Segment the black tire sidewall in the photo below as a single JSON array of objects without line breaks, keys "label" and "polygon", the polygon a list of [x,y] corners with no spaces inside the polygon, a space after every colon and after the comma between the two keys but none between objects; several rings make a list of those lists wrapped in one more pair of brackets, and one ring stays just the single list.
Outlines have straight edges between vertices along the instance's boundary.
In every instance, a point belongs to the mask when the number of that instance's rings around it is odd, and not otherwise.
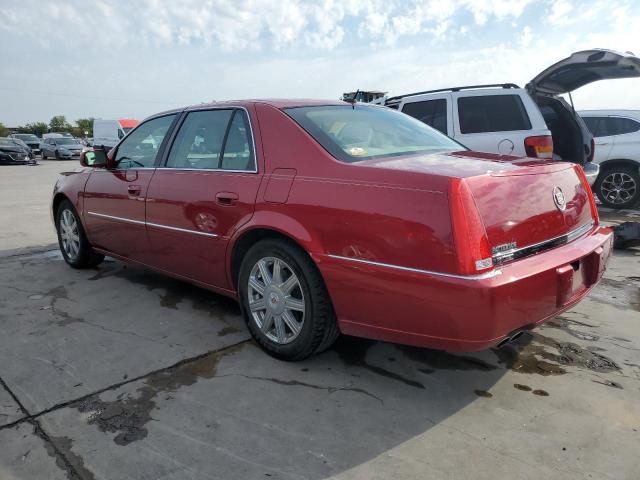
[{"label": "black tire sidewall", "polygon": [[[602,204],[608,208],[621,209],[634,208],[640,201],[640,175],[638,172],[638,168],[634,168],[626,165],[605,167],[598,177],[598,178],[594,186],[596,195]],[[636,193],[630,202],[622,204],[614,204],[608,201],[601,192],[601,185],[605,177],[614,172],[617,173],[624,173],[629,175],[636,181]]]},{"label": "black tire sidewall", "polygon": [[[316,308],[317,302],[323,300],[318,298],[309,282],[318,282],[317,274],[314,270],[303,252],[283,241],[275,240],[263,240],[249,250],[243,260],[238,277],[238,292],[241,309],[249,330],[253,337],[262,347],[270,355],[283,360],[296,360],[305,358],[312,354],[319,344],[318,335],[322,339],[324,335],[318,332],[319,328],[324,332],[323,328],[317,325]],[[278,257],[291,267],[298,278],[304,296],[305,308],[305,317],[302,329],[298,337],[290,343],[283,345],[275,343],[264,335],[257,326],[248,307],[248,280],[251,270],[258,260],[265,257]]]}]

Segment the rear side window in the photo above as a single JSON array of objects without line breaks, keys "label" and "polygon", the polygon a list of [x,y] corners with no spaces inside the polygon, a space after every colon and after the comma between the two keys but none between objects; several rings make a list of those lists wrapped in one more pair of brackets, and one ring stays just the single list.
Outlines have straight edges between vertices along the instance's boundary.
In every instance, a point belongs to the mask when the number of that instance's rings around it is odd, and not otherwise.
[{"label": "rear side window", "polygon": [[461,134],[523,130],[531,130],[531,124],[525,108],[520,97],[516,95],[488,95],[484,96],[475,96],[458,98],[457,103]]},{"label": "rear side window", "polygon": [[619,135],[636,132],[636,131],[640,130],[640,123],[632,119],[616,117],[582,117],[594,136],[595,137],[599,137]]},{"label": "rear side window", "polygon": [[402,112],[409,115],[438,130],[447,135],[447,104],[446,99],[436,99],[427,101],[413,102],[408,103],[403,106]]},{"label": "rear side window", "polygon": [[180,128],[172,147],[166,164],[167,168],[222,170],[249,171],[255,171],[255,164],[249,124],[244,111],[235,109],[217,109],[213,110],[190,112]]}]

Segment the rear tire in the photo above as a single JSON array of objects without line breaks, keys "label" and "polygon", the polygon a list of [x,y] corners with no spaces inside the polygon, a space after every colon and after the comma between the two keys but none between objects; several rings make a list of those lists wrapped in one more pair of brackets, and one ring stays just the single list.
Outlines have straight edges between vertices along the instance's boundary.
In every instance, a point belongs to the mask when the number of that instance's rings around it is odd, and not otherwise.
[{"label": "rear tire", "polygon": [[594,186],[595,192],[601,202],[607,207],[617,209],[633,208],[640,200],[640,175],[637,168],[626,165],[616,165],[607,167],[599,174]]},{"label": "rear tire", "polygon": [[45,155],[44,151],[41,151],[41,158],[44,160],[48,159],[47,158],[46,153]]},{"label": "rear tire", "polygon": [[322,278],[316,266],[305,252],[292,242],[276,239],[268,239],[256,243],[246,254],[239,269],[238,290],[241,308],[249,330],[254,339],[269,355],[283,360],[292,361],[302,360],[331,346],[338,336],[339,332],[332,304]]},{"label": "rear tire", "polygon": [[71,202],[67,200],[63,200],[60,204],[56,212],[56,226],[58,237],[59,246],[64,259],[71,267],[79,269],[84,269],[96,266],[104,260],[104,255],[94,252],[87,238],[79,217]]}]

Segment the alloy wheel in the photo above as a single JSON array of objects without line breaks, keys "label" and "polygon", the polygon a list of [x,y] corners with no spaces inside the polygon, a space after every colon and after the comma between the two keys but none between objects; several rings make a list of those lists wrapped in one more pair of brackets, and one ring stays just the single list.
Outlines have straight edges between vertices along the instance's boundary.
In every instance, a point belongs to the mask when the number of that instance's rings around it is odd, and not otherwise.
[{"label": "alloy wheel", "polygon": [[59,224],[59,230],[63,248],[66,255],[71,261],[75,261],[78,257],[80,250],[80,237],[77,223],[74,214],[68,209],[66,209],[61,212]]},{"label": "alloy wheel", "polygon": [[600,190],[604,198],[613,204],[623,204],[629,202],[635,195],[638,187],[633,177],[624,172],[611,172],[603,179],[600,186]]},{"label": "alloy wheel", "polygon": [[262,333],[270,340],[278,344],[288,344],[298,337],[302,329],[305,318],[305,304],[304,295],[299,279],[291,267],[282,259],[275,257],[264,257],[257,261],[249,274],[247,294],[248,298],[248,306],[253,320]]}]

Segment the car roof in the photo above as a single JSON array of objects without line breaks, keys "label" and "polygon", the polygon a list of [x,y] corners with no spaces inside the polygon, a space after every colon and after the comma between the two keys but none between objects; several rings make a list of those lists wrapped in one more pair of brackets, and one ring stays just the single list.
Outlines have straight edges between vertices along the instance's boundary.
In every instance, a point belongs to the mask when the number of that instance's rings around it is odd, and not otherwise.
[{"label": "car roof", "polygon": [[350,103],[339,100],[304,99],[281,99],[251,99],[229,100],[192,105],[186,108],[186,110],[193,110],[225,106],[245,106],[258,103],[270,105],[278,109],[309,106],[334,105],[350,105]]},{"label": "car roof", "polygon": [[601,109],[603,110],[580,110],[577,112],[581,115],[611,115],[628,116],[632,116],[636,117],[640,116],[640,110],[626,109],[605,109],[607,110]]}]

